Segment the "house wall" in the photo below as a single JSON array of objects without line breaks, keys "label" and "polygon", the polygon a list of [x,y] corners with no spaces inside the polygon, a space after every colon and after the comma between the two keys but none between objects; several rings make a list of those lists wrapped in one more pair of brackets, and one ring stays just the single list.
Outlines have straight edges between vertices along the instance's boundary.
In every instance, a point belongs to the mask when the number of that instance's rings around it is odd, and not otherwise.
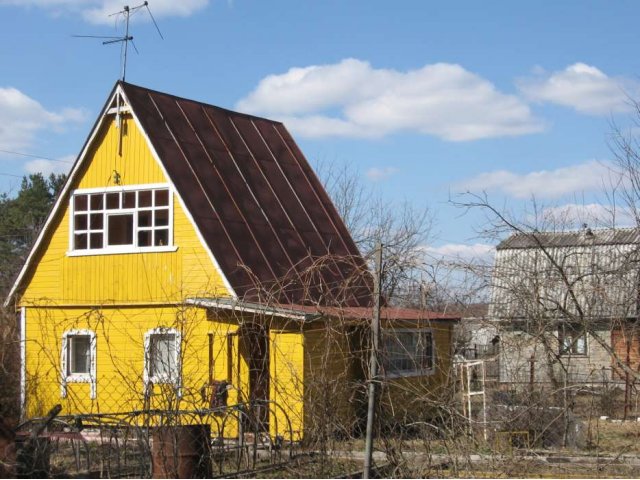
[{"label": "house wall", "polygon": [[[364,425],[363,421],[366,414],[366,373],[368,358],[364,326],[346,322],[334,318],[314,321],[303,327],[291,324],[270,329],[271,375],[271,397],[284,411],[294,427],[294,437],[299,435],[309,439],[327,435],[351,435]],[[431,374],[399,378],[385,378],[379,399],[382,410],[381,416],[386,420],[409,422],[434,415],[441,399],[447,397],[452,360],[452,345],[453,323],[417,324],[409,321],[396,328],[432,328],[436,350],[436,367]],[[272,413],[271,421],[285,422],[286,416],[281,412],[275,419]]]},{"label": "house wall", "polygon": [[[74,256],[68,256],[70,216],[68,197],[62,200],[64,207],[54,220],[53,234],[49,235],[25,284],[26,288],[18,303],[25,306],[45,303],[60,306],[83,305],[124,305],[175,302],[190,296],[214,296],[229,295],[221,277],[195,232],[192,224],[174,192],[173,242],[178,250],[171,252]],[[81,188],[100,188],[113,186],[112,171],[117,170],[121,177],[121,186],[169,182],[148,149],[144,138],[131,118],[123,121],[122,158],[117,153],[120,133],[113,120],[106,120],[85,160],[86,167],[70,190]]]},{"label": "house wall", "polygon": [[385,379],[381,400],[383,418],[403,423],[425,420],[437,414],[437,409],[443,400],[448,398],[452,360],[453,323],[434,323],[428,326],[433,330],[436,351],[435,368],[431,374],[422,376],[414,376]]},{"label": "house wall", "polygon": [[[179,306],[185,298],[201,296],[226,296],[230,295],[221,276],[195,231],[175,192],[173,196],[173,243],[177,250],[166,252],[73,256],[68,255],[70,222],[69,197],[64,199],[30,271],[25,278],[24,288],[16,303],[25,308],[26,416],[40,415],[58,403],[63,404],[63,413],[120,412],[142,408],[144,400],[143,372],[144,350],[144,333],[153,328],[179,326],[183,333],[183,385],[180,402],[183,408],[205,406],[199,393],[209,376],[209,334],[215,343],[214,379],[226,379],[229,371],[227,336],[237,329],[237,324],[205,318],[204,310]],[[86,155],[83,167],[70,189],[114,187],[112,173],[117,169],[121,186],[169,183],[132,118],[125,115],[121,129],[116,128],[113,118],[105,119]],[[91,398],[89,384],[69,384],[64,398],[61,389],[61,354],[63,333],[72,329],[89,329],[95,331],[97,343],[97,368],[96,398]],[[149,406],[160,405],[160,400],[174,401],[172,390],[163,392],[156,389]],[[243,357],[239,356],[236,363],[241,373],[232,383],[246,383],[246,367],[242,368]],[[229,403],[236,403],[243,385],[229,391]],[[122,132],[121,156],[117,153]],[[237,349],[236,335],[230,343]]]},{"label": "house wall", "polygon": [[297,441],[302,439],[305,427],[304,420],[304,382],[306,382],[304,364],[304,336],[301,331],[294,329],[280,328],[276,327],[269,330],[270,348],[270,400],[274,403],[270,413],[270,429],[272,434],[291,431],[293,440]]},{"label": "house wall", "polygon": [[365,397],[363,377],[356,369],[357,364],[362,358],[362,351],[353,347],[359,339],[359,331],[337,319],[324,321],[313,322],[304,332],[305,348],[305,356],[304,375],[306,379],[304,396],[305,402],[305,431],[313,436],[340,434],[346,436],[352,435],[357,420],[356,413],[359,405]]},{"label": "house wall", "polygon": [[[640,333],[637,325],[632,324],[625,328],[617,327],[611,331],[611,342],[618,362],[622,362],[627,365],[636,372],[640,371]],[[612,360],[614,375],[614,379],[625,380],[626,375],[623,369],[617,365],[617,362]]]},{"label": "house wall", "polygon": [[[27,374],[28,382],[27,411],[30,416],[43,414],[58,402],[63,405],[63,414],[131,411],[144,407],[144,333],[158,327],[175,328],[182,332],[182,365],[183,389],[181,402],[185,405],[201,406],[198,390],[206,382],[207,370],[199,367],[208,364],[206,341],[211,325],[207,322],[203,310],[195,308],[164,307],[129,307],[97,309],[89,311],[82,308],[27,308]],[[93,331],[96,336],[96,399],[91,399],[90,385],[85,383],[68,383],[65,398],[61,390],[61,362],[62,340],[64,332],[74,329],[85,329]],[[155,397],[159,397],[162,392],[157,391]]]},{"label": "house wall", "polygon": [[[500,382],[526,385],[530,383],[531,375],[531,357],[535,358],[533,375],[535,383],[546,383],[551,381],[552,376],[559,382],[563,381],[563,369],[556,359],[556,355],[558,351],[558,336],[552,335],[547,338],[547,348],[540,339],[521,331],[501,331],[500,336]],[[583,383],[602,382],[611,378],[611,356],[592,335],[587,335],[587,355],[564,355],[560,357],[568,373],[568,381],[572,383]],[[611,333],[607,330],[596,331],[599,338],[609,341]]]}]

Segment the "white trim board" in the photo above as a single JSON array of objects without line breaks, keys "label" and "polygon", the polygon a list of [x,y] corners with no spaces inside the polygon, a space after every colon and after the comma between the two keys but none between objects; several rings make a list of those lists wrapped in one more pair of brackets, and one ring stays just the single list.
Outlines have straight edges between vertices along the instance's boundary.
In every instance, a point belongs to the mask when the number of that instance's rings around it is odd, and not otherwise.
[{"label": "white trim board", "polygon": [[[61,394],[61,398],[66,398],[68,393],[68,384],[73,383],[90,383],[90,399],[96,399],[97,395],[97,374],[96,370],[97,342],[96,335],[93,330],[85,329],[72,329],[64,332],[62,339],[61,358],[61,376],[60,380]],[[68,362],[69,338],[76,336],[90,336],[90,367],[88,373],[68,373]]]},{"label": "white trim board", "polygon": [[26,416],[26,307],[22,306],[20,310],[20,415],[21,421],[24,421]]}]

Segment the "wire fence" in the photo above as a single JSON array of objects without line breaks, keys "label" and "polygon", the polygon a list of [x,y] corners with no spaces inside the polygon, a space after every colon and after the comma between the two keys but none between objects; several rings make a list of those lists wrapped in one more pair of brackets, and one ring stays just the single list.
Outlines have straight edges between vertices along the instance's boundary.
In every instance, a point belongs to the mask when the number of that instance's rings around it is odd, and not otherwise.
[{"label": "wire fence", "polygon": [[[275,466],[289,461],[299,453],[297,443],[285,440],[292,437],[291,424],[287,421],[277,426],[265,424],[259,411],[279,409],[273,402],[238,403],[225,408],[190,410],[150,410],[108,414],[83,414],[64,416],[33,418],[20,425],[15,440],[15,474],[27,478],[70,476],[75,477],[110,478],[138,477],[143,478],[208,478],[212,476],[227,476]],[[231,425],[236,435],[229,434]]]}]

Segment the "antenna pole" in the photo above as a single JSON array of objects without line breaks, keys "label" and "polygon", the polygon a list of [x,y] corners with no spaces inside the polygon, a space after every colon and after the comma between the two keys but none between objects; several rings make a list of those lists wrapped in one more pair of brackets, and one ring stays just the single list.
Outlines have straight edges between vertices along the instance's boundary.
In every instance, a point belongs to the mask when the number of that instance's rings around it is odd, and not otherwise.
[{"label": "antenna pole", "polygon": [[128,47],[129,39],[129,26],[130,10],[129,6],[124,6],[124,10],[126,18],[126,29],[124,43],[124,56],[123,63],[122,80],[124,83],[126,74],[127,56]]},{"label": "antenna pole", "polygon": [[105,39],[102,43],[103,45],[119,43],[124,43],[120,50],[121,58],[121,80],[126,81],[126,73],[128,54],[128,45],[130,41],[136,53],[139,53],[131,35],[130,34],[130,18],[131,14],[145,7],[161,39],[165,39],[162,34],[148,5],[148,1],[145,1],[139,5],[132,7],[125,5],[122,10],[109,15],[109,17],[123,15],[125,16],[125,33],[123,37],[115,36],[83,35],[73,35],[74,37],[91,38],[96,38]]}]

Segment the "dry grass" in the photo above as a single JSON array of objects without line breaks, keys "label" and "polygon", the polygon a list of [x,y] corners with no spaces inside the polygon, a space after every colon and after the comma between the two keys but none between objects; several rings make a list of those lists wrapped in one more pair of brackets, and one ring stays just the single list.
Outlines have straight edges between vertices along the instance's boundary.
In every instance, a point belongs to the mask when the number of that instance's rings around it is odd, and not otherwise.
[{"label": "dry grass", "polygon": [[604,453],[616,455],[623,454],[640,454],[640,422],[633,421],[619,422],[614,422],[606,420],[592,419],[588,426],[587,437],[589,448]]}]

